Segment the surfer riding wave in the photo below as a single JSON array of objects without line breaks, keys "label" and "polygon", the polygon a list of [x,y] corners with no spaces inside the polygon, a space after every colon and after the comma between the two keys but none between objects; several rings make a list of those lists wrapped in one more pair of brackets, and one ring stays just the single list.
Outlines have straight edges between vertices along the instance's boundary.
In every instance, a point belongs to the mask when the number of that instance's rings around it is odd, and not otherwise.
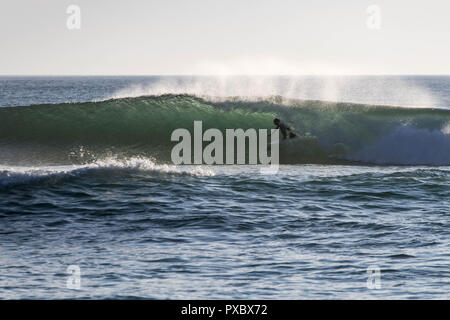
[{"label": "surfer riding wave", "polygon": [[289,139],[297,137],[295,136],[297,135],[293,132],[292,132],[291,128],[287,126],[283,123],[277,118],[274,119],[274,124],[276,125],[276,129],[280,129],[281,135],[282,133],[283,140],[287,139],[288,133],[289,131]]}]

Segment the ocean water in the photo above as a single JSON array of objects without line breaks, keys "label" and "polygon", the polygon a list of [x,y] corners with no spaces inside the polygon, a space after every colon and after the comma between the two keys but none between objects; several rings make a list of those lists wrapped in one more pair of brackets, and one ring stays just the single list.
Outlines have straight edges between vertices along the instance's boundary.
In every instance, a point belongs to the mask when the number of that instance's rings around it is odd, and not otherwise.
[{"label": "ocean water", "polygon": [[[107,298],[192,299],[448,299],[450,290],[450,77],[366,77],[0,77],[0,298],[54,299],[59,298],[103,299]],[[262,174],[256,166],[172,165],[170,133],[179,127],[192,130],[193,120],[203,120],[204,130],[211,128],[272,128],[273,117],[279,117],[296,131],[300,138],[280,146],[280,171],[273,175]]]}]

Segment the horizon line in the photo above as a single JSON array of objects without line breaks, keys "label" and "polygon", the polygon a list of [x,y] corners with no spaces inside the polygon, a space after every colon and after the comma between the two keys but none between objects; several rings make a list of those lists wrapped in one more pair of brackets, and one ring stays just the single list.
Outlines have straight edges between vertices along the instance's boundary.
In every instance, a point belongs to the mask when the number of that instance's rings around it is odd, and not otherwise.
[{"label": "horizon line", "polygon": [[353,77],[376,76],[450,76],[450,74],[441,73],[443,74],[422,73],[424,74],[415,73],[407,74],[388,73],[384,74],[0,74],[0,77]]}]

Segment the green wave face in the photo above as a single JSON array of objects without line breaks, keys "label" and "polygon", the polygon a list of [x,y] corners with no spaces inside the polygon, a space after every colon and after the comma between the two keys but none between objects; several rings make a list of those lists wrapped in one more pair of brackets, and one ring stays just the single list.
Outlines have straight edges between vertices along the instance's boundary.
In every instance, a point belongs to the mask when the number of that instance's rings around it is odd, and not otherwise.
[{"label": "green wave face", "polygon": [[216,127],[224,133],[226,129],[273,129],[273,118],[278,117],[296,131],[300,138],[280,144],[280,163],[338,163],[359,162],[377,164],[425,164],[450,165],[450,138],[446,129],[450,122],[450,111],[438,109],[417,109],[312,101],[287,100],[280,97],[248,100],[240,98],[231,98],[219,101],[211,98],[202,98],[186,95],[164,95],[119,99],[97,102],[0,108],[0,162],[4,164],[64,164],[89,162],[107,156],[123,157],[138,156],[150,157],[160,162],[170,162],[170,153],[175,143],[169,140],[174,129],[185,128],[192,132],[194,120],[203,121],[203,130]]}]

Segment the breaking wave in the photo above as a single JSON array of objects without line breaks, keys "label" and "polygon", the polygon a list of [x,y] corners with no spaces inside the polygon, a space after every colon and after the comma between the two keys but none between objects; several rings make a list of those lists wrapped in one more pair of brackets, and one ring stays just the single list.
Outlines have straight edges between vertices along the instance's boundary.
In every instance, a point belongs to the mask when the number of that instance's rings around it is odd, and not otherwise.
[{"label": "breaking wave", "polygon": [[165,95],[114,99],[98,102],[73,103],[0,108],[0,163],[6,165],[92,165],[104,159],[112,158],[126,163],[130,159],[153,159],[153,165],[170,165],[170,152],[175,143],[170,141],[171,132],[178,128],[186,128],[192,131],[194,120],[203,120],[203,129],[218,128],[224,132],[226,128],[259,129],[273,129],[273,118],[278,117],[290,125],[300,137],[280,144],[280,163],[323,163],[332,164],[349,163],[411,165],[450,165],[450,110],[426,108],[409,108],[287,99],[277,96],[266,98],[213,98],[167,94]]}]

